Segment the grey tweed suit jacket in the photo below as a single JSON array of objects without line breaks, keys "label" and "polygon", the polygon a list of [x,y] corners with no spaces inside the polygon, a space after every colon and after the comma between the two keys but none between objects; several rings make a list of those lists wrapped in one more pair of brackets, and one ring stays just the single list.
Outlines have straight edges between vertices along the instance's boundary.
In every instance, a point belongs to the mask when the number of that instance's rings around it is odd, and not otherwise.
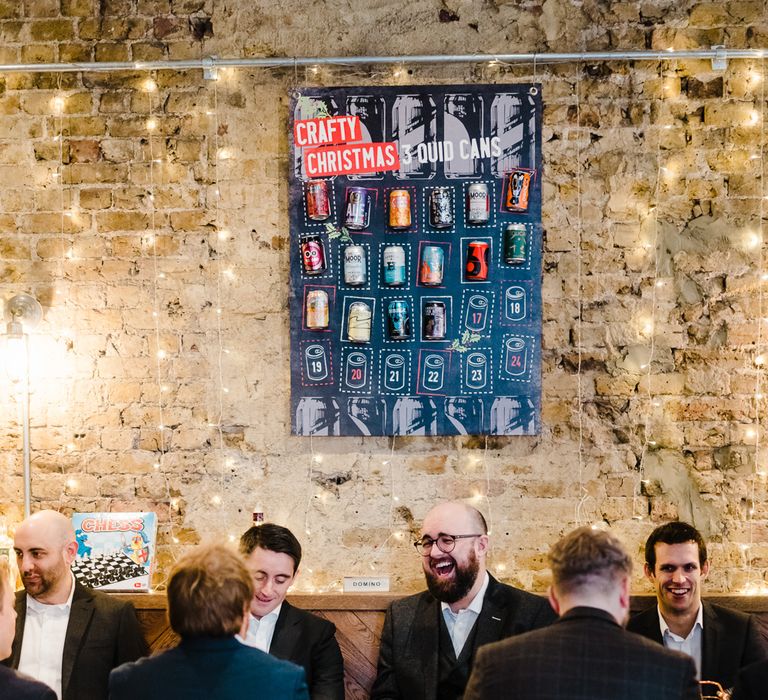
[{"label": "grey tweed suit jacket", "polygon": [[668,650],[620,627],[609,613],[592,607],[579,607],[571,610],[549,627],[488,645],[479,650],[463,700],[620,700],[699,700],[700,696],[695,676],[695,665],[691,657],[681,653]]}]

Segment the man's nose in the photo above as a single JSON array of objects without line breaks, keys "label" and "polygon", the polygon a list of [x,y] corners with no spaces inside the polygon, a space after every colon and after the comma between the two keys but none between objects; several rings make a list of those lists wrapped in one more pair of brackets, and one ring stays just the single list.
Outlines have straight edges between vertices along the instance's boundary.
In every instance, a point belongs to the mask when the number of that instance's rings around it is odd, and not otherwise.
[{"label": "man's nose", "polygon": [[273,589],[273,582],[269,579],[264,582],[262,589],[262,590],[265,594],[269,595],[272,593]]},{"label": "man's nose", "polygon": [[678,569],[673,572],[672,578],[673,582],[680,583],[685,582],[685,574],[682,569]]}]

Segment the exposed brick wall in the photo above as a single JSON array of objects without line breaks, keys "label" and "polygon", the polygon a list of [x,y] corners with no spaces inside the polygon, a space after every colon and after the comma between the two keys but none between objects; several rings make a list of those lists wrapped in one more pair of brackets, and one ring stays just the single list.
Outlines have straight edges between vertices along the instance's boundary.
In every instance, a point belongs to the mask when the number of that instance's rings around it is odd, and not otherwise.
[{"label": "exposed brick wall", "polygon": [[[307,549],[303,584],[326,588],[345,574],[389,573],[400,590],[422,585],[408,531],[439,498],[474,498],[493,518],[494,566],[503,578],[540,590],[546,583],[544,556],[549,543],[578,519],[609,522],[636,552],[655,521],[691,517],[711,539],[714,561],[710,590],[740,591],[749,578],[763,580],[768,562],[765,486],[765,449],[756,465],[755,425],[765,412],[765,400],[755,400],[758,336],[768,336],[760,315],[760,249],[746,246],[761,217],[761,147],[762,61],[732,61],[724,72],[713,72],[708,61],[677,61],[671,54],[658,62],[499,66],[475,65],[381,67],[224,71],[215,86],[199,70],[0,74],[0,293],[35,292],[46,315],[33,340],[32,448],[34,505],[81,509],[152,509],[161,515],[162,578],[173,554],[189,542],[240,534],[256,504],[301,535]],[[487,440],[481,438],[397,439],[393,454],[389,439],[301,439],[289,437],[287,138],[287,95],[295,85],[529,81],[535,78],[544,88],[544,288],[542,436]],[[765,2],[622,2],[419,0],[406,6],[385,0],[269,3],[243,0],[0,0],[0,63],[151,60],[206,57],[560,51],[767,46]],[[0,510],[15,520],[22,506],[19,411],[4,377],[0,397]],[[57,116],[52,100],[64,96],[63,113]],[[144,90],[147,77],[155,79],[157,91]]]}]

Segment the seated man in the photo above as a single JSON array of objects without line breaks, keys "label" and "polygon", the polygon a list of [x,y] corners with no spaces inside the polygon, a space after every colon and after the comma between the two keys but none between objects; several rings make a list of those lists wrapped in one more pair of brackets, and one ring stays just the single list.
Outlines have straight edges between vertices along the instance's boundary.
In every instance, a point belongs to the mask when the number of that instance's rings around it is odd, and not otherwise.
[{"label": "seated man", "polygon": [[387,612],[382,632],[377,675],[371,693],[372,700],[410,700],[416,698],[427,700],[457,700],[462,697],[477,649],[482,645],[549,624],[556,618],[546,599],[496,581],[487,571],[485,566],[489,545],[486,521],[478,510],[462,502],[446,502],[434,507],[425,518],[419,539],[414,543],[421,560],[428,590],[393,602]]},{"label": "seated man", "polygon": [[568,534],[552,547],[549,556],[552,573],[550,602],[561,618],[551,626],[484,646],[479,650],[464,700],[584,700],[699,700],[693,661],[684,654],[667,650],[622,628],[629,610],[631,559],[618,540],[606,532],[588,527],[581,527]]},{"label": "seated man", "polygon": [[167,591],[170,627],[182,638],[179,645],[158,655],[122,665],[109,675],[109,699],[114,700],[238,700],[245,697],[269,699],[309,700],[303,670],[295,665],[275,658],[240,643],[234,635],[246,635],[248,623],[248,613],[253,593],[251,577],[239,556],[225,546],[215,545],[195,549],[180,559],[172,572]]},{"label": "seated man", "polygon": [[[0,557],[0,660],[7,658],[11,654],[13,641],[15,633],[15,623],[17,615],[14,606],[14,595],[10,580],[8,563],[5,557]],[[56,696],[53,690],[44,684],[23,676],[15,671],[0,665],[0,696],[5,700],[56,700]]]},{"label": "seated man", "polygon": [[289,529],[275,524],[265,523],[251,528],[240,538],[240,551],[253,578],[255,592],[250,608],[251,619],[245,643],[283,659],[296,663],[305,669],[311,700],[344,700],[344,676],[343,659],[337,642],[333,623],[290,605],[284,598],[297,575],[302,553],[300,544]]},{"label": "seated man", "polygon": [[78,546],[70,520],[62,514],[51,510],[43,510],[32,515],[21,523],[15,532],[14,547],[24,589],[16,594],[17,630],[9,665],[51,687],[62,700],[105,700],[110,670],[122,663],[136,659],[147,653],[147,646],[132,605],[102,592],[89,589],[76,582],[71,570]]},{"label": "seated man", "polygon": [[768,660],[764,660],[742,668],[739,672],[732,697],[732,700],[763,700],[768,690]]},{"label": "seated man", "polygon": [[629,621],[627,628],[672,649],[685,652],[694,658],[699,678],[706,681],[715,681],[725,689],[733,688],[739,668],[766,657],[755,621],[751,616],[701,600],[701,585],[709,571],[706,543],[696,528],[684,522],[670,522],[656,528],[647,539],[645,550],[645,574],[656,589],[657,606],[636,615]]}]

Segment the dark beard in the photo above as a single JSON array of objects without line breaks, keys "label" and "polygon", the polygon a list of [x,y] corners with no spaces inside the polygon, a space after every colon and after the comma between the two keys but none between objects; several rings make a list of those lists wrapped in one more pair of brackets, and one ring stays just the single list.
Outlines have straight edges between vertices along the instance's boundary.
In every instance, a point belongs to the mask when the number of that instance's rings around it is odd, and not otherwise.
[{"label": "dark beard", "polygon": [[454,570],[455,574],[453,580],[442,580],[429,570],[425,572],[426,583],[431,594],[437,599],[444,603],[451,604],[460,600],[467,595],[476,581],[479,571],[479,565],[474,549],[470,553],[468,562],[465,567],[461,567],[454,559],[455,566]]}]

